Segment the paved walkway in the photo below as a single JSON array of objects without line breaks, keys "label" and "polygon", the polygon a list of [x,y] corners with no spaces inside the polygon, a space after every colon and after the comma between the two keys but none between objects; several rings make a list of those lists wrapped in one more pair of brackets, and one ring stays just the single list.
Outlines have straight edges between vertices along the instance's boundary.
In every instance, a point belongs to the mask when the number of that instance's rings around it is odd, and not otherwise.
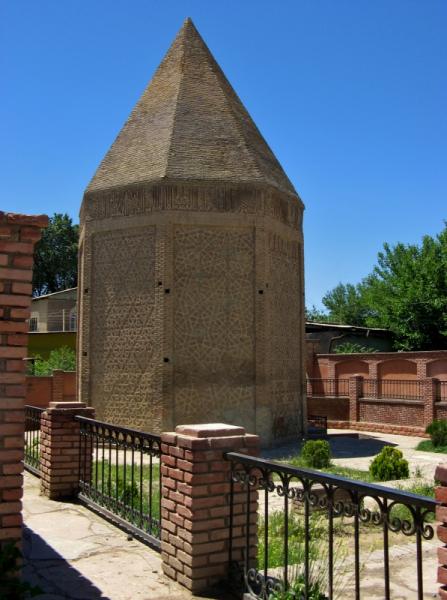
[{"label": "paved walkway", "polygon": [[[127,535],[81,505],[51,501],[39,495],[39,479],[26,473],[24,502],[25,536],[24,552],[25,556],[24,576],[27,580],[40,586],[45,592],[37,600],[189,600],[195,596],[162,575],[160,555],[134,539],[128,539]],[[426,479],[432,481],[435,468],[446,456],[442,454],[418,452],[413,449],[421,439],[402,436],[360,432],[360,439],[338,436],[330,440],[335,463],[359,469],[367,469],[371,460],[384,445],[394,445],[400,448],[409,461],[412,474],[417,466],[421,469]],[[407,545],[394,547],[391,552],[391,562],[393,599],[415,598],[415,546],[412,539]],[[362,593],[370,600],[383,598],[383,560],[380,552],[375,552],[366,558],[367,566],[362,573]],[[424,544],[424,562],[425,598],[436,598],[436,539]],[[267,451],[271,458],[281,458],[297,452],[297,445]],[[349,583],[341,597],[353,597]],[[214,598],[225,598],[224,592],[217,590]],[[329,430],[331,434],[339,434],[340,430]]]},{"label": "paved walkway", "polygon": [[[413,479],[417,468],[425,480],[432,482],[434,477],[434,473],[437,465],[442,462],[447,461],[447,454],[417,451],[415,449],[419,442],[426,438],[350,430],[329,429],[328,433],[333,457],[332,462],[337,465],[363,470],[368,470],[371,461],[385,445],[391,445],[401,450],[408,461],[410,466],[410,474]],[[264,451],[263,455],[276,459],[284,459],[288,456],[298,453],[300,445],[296,444]],[[354,437],[350,437],[346,434],[358,435],[358,439]]]},{"label": "paved walkway", "polygon": [[[25,522],[24,543],[25,564],[23,572],[26,580],[40,587],[45,593],[36,598],[41,600],[189,600],[194,597],[185,589],[168,579],[162,574],[160,555],[135,539],[129,540],[126,534],[79,504],[55,502],[39,495],[39,479],[29,474],[25,474],[24,517]],[[219,594],[212,597],[225,597]]]}]

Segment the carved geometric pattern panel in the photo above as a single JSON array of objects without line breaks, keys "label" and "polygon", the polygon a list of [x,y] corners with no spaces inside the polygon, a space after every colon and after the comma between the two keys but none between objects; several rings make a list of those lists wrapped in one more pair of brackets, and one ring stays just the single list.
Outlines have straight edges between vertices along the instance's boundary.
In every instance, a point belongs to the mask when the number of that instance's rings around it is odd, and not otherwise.
[{"label": "carved geometric pattern panel", "polygon": [[300,262],[298,256],[290,256],[281,253],[271,252],[271,269],[269,290],[270,312],[270,323],[268,340],[270,363],[270,378],[272,389],[272,424],[274,437],[287,437],[296,433],[299,422],[301,405],[300,398],[301,360],[300,354],[301,348],[300,340],[301,336],[301,300],[302,294],[301,285]]},{"label": "carved geometric pattern panel", "polygon": [[174,323],[174,373],[175,423],[208,422],[220,421],[245,425],[252,432],[254,425],[255,377],[254,290],[255,266],[253,229],[177,226],[175,231],[174,252],[174,288],[175,292]]},{"label": "carved geometric pattern panel", "polygon": [[91,401],[97,412],[98,418],[117,424],[157,431],[161,424],[161,414],[154,409],[155,386],[154,375],[157,360],[155,339],[155,226],[132,230],[99,232],[93,235],[93,254],[91,283],[90,340],[90,369]]}]

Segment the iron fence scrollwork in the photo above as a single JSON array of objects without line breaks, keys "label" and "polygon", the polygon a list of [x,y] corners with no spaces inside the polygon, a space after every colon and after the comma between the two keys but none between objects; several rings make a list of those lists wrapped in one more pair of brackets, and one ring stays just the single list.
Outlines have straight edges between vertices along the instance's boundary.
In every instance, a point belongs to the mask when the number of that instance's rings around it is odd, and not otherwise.
[{"label": "iron fence scrollwork", "polygon": [[[244,590],[254,598],[265,600],[291,598],[298,600],[335,598],[336,586],[347,585],[341,597],[366,598],[361,592],[361,538],[371,529],[382,537],[384,599],[390,600],[390,536],[397,534],[415,538],[415,556],[417,599],[423,599],[422,542],[434,537],[434,529],[429,520],[437,505],[435,500],[400,490],[352,480],[346,478],[235,453],[227,453],[225,458],[231,462],[231,490],[229,559],[230,577],[241,582]],[[245,546],[242,560],[236,560],[233,540],[235,528],[233,499],[243,491],[249,493],[257,492],[259,499],[258,523],[252,524],[248,516],[245,520]],[[349,552],[352,557],[344,556],[341,566],[339,559],[340,537],[343,530],[343,540],[349,540]],[[258,551],[255,558],[250,549],[250,541],[253,535],[257,536]],[[247,495],[246,510],[250,511],[250,501]]]}]

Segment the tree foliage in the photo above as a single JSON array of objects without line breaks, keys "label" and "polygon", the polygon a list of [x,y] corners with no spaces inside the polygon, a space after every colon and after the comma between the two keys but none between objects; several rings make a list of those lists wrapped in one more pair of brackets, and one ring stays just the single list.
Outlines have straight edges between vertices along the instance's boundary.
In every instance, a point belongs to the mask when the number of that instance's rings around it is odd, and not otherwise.
[{"label": "tree foliage", "polygon": [[324,305],[328,310],[331,318],[338,323],[362,326],[366,325],[366,321],[368,313],[368,309],[364,302],[361,286],[357,285],[339,283],[334,289],[330,291],[324,296],[322,301]]},{"label": "tree foliage", "polygon": [[32,369],[32,374],[40,376],[51,375],[54,370],[72,371],[76,371],[76,354],[74,350],[66,346],[62,346],[62,347],[54,349],[50,353],[47,360],[42,359],[40,355],[37,354],[33,357],[36,359]]},{"label": "tree foliage", "polygon": [[77,286],[77,261],[79,226],[72,223],[72,219],[66,214],[55,213],[50,219],[48,228],[44,230],[41,240],[36,245],[34,258],[33,283],[33,296],[56,292]]},{"label": "tree foliage", "polygon": [[387,328],[395,334],[395,346],[397,350],[423,350],[447,348],[447,225],[443,231],[435,237],[425,236],[420,244],[407,245],[400,243],[394,246],[385,243],[382,251],[378,253],[377,263],[372,272],[356,285],[341,283],[323,297],[323,303],[328,311],[328,318],[343,324]]}]

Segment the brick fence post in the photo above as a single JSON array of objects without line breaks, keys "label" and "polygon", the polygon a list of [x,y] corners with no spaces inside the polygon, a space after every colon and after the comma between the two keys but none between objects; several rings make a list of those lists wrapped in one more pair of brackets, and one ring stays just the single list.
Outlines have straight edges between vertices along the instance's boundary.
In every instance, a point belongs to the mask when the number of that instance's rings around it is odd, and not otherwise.
[{"label": "brick fence post", "polygon": [[439,522],[437,528],[437,533],[438,539],[442,542],[442,546],[438,548],[438,574],[437,581],[441,586],[438,591],[440,599],[447,600],[447,463],[439,464],[435,471],[435,481],[440,484],[435,488],[435,499],[442,504],[436,508],[436,518]]},{"label": "brick fence post", "polygon": [[[230,463],[224,459],[224,453],[230,451],[256,455],[259,451],[259,436],[247,434],[244,428],[223,424],[177,425],[175,433],[163,433],[161,437],[162,443],[161,469],[162,477],[162,508],[161,517],[162,539],[161,543],[163,572],[195,593],[205,590],[228,577],[230,497]],[[235,494],[233,506],[233,537],[234,559],[241,560],[245,537],[246,500],[247,492]],[[257,492],[253,491],[250,498],[250,522],[254,524],[257,518]],[[256,556],[257,542],[254,532],[250,542],[250,557]]]},{"label": "brick fence post", "polygon": [[63,395],[64,381],[64,370],[53,370],[52,377],[52,402],[63,402],[63,398],[64,394]]},{"label": "brick fence post", "polygon": [[424,416],[424,425],[427,426],[435,419],[435,404],[436,400],[437,384],[438,380],[434,378],[426,378],[423,382]]},{"label": "brick fence post", "polygon": [[[41,420],[41,493],[55,500],[75,496],[79,489],[79,469],[81,448],[80,439],[80,423],[75,419],[76,415],[93,418],[95,409],[86,407],[85,403],[77,402],[51,402],[50,407],[42,413]],[[91,465],[92,449],[91,445],[87,445],[82,450],[90,455],[87,463]]]},{"label": "brick fence post", "polygon": [[27,355],[28,333],[29,327],[26,321],[29,317],[32,289],[32,273],[34,245],[41,237],[41,229],[48,225],[48,216],[29,216],[0,212],[0,455],[0,546],[8,542],[20,543],[22,521],[21,506],[23,479],[24,427],[25,421],[24,402],[26,395],[25,365],[23,360]]},{"label": "brick fence post", "polygon": [[360,417],[359,412],[359,399],[362,394],[363,376],[359,375],[356,375],[349,378],[349,418],[350,422],[358,422]]}]

